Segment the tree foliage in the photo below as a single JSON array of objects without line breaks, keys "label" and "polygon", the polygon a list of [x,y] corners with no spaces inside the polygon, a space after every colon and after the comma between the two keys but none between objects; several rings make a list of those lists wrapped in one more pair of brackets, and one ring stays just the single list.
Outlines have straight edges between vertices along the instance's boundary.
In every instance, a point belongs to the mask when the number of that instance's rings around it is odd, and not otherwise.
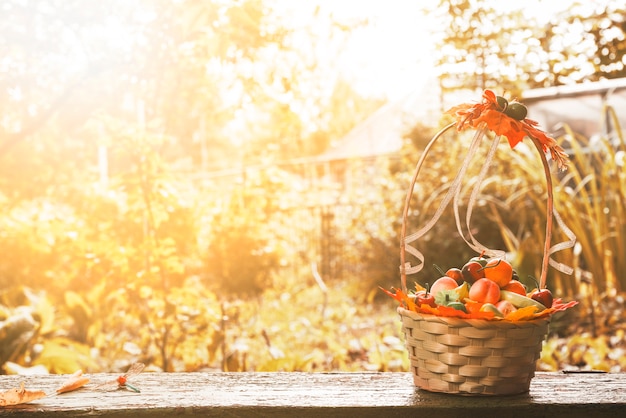
[{"label": "tree foliage", "polygon": [[528,71],[526,65],[518,60],[520,52],[516,49],[526,28],[519,26],[522,19],[522,11],[504,12],[495,9],[489,2],[468,0],[442,1],[435,13],[441,22],[442,32],[441,46],[436,65],[440,68],[443,87],[447,90],[475,87],[479,89],[492,88],[511,89],[516,87],[518,78]]},{"label": "tree foliage", "polygon": [[[59,373],[121,369],[138,360],[165,371],[216,368],[224,370],[402,370],[407,366],[394,315],[384,316],[372,302],[380,286],[396,285],[398,214],[413,161],[377,159],[334,163],[314,158],[382,103],[360,97],[332,65],[355,22],[340,22],[321,8],[312,8],[305,25],[289,14],[304,6],[263,0],[157,1],[0,0],[0,112],[0,364],[40,365]],[[458,38],[457,50],[469,41],[470,59],[451,50],[450,72],[466,61],[482,68],[477,84],[504,86],[514,92],[521,73],[517,58],[532,51],[513,48],[531,35],[514,27],[517,19],[490,9],[476,9],[473,2],[451,2],[454,28],[484,35]],[[421,195],[425,203],[415,221],[428,214],[439,186],[456,162],[444,158],[451,153],[443,150]],[[619,22],[619,13],[612,9],[591,32],[606,39],[607,57],[621,48],[620,35],[602,32],[608,21]],[[454,228],[442,224],[443,232],[427,254],[442,257],[442,248],[452,254]],[[486,207],[479,228],[491,238],[501,239]],[[335,252],[318,277],[314,266],[321,250]],[[415,143],[423,145],[426,126],[413,131]],[[470,26],[462,22],[468,9],[473,15]],[[492,58],[502,49],[506,65]]]},{"label": "tree foliage", "polygon": [[[585,55],[593,66],[593,73],[589,75],[589,80],[594,81],[604,78],[617,78],[626,76],[626,63],[624,59],[626,48],[626,6],[617,2],[606,1],[598,5],[592,5],[582,2],[571,9],[571,15],[567,17],[566,22],[572,27],[577,29],[575,37],[579,39],[579,43],[589,47]],[[558,22],[552,22],[556,25],[550,30],[553,34],[558,26]],[[580,81],[586,79],[574,78],[568,81]]]},{"label": "tree foliage", "polygon": [[455,0],[441,2],[432,12],[440,22],[439,54],[436,60],[444,90],[467,88],[483,89],[490,88],[508,92],[514,97],[525,89],[620,77],[624,75],[625,30],[624,19],[625,7],[609,0],[598,3],[576,2],[546,22],[541,22],[537,16],[531,17],[524,13],[524,8],[505,7],[486,0]]},{"label": "tree foliage", "polygon": [[[281,14],[288,12],[269,1],[116,1],[107,2],[2,0],[0,27],[0,112],[0,247],[1,323],[12,344],[3,345],[0,360],[43,365],[53,372],[119,367],[138,358],[169,371],[212,367],[228,354],[223,316],[229,315],[230,300],[239,297],[255,298],[273,282],[274,273],[291,257],[311,258],[300,234],[310,233],[317,223],[296,224],[283,212],[301,199],[300,169],[283,160],[321,153],[332,138],[344,133],[379,103],[360,98],[345,80],[334,74],[333,60],[350,28],[319,8],[304,29]],[[350,112],[344,111],[344,103],[352,103]],[[92,347],[99,355],[88,355]]]}]

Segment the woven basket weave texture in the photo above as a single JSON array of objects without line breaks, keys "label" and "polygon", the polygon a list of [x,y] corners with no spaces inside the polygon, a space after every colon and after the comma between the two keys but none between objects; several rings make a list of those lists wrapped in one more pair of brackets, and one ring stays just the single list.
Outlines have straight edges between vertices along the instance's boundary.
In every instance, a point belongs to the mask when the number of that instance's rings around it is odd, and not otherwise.
[{"label": "woven basket weave texture", "polygon": [[545,318],[529,321],[517,321],[467,319],[421,314],[398,307],[411,364],[411,369],[416,386],[424,390],[454,394],[479,395],[508,395],[528,392],[531,380],[535,375],[536,362],[541,352],[543,340],[547,334],[549,319]]}]

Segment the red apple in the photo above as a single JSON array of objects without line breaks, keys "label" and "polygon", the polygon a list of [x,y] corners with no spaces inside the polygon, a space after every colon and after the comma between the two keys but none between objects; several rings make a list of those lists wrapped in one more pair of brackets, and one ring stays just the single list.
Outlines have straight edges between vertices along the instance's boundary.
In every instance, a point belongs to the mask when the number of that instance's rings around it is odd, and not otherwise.
[{"label": "red apple", "polygon": [[476,281],[481,278],[485,278],[482,264],[477,261],[469,261],[461,269],[464,280],[470,284],[474,283]]},{"label": "red apple", "polygon": [[542,304],[547,308],[551,308],[553,301],[553,296],[550,290],[546,288],[538,290],[536,290],[530,293],[530,298]]},{"label": "red apple", "polygon": [[424,290],[417,292],[415,296],[415,303],[418,305],[428,305],[432,307],[436,307],[435,298],[433,294],[425,290]]},{"label": "red apple", "polygon": [[462,285],[464,281],[463,275],[461,269],[455,268],[451,268],[446,271],[445,275],[454,279],[457,283],[457,285]]},{"label": "red apple", "polygon": [[482,265],[484,267],[487,263],[489,260],[489,259],[482,256],[477,256],[470,258],[469,262],[470,261],[472,262],[475,261]]}]

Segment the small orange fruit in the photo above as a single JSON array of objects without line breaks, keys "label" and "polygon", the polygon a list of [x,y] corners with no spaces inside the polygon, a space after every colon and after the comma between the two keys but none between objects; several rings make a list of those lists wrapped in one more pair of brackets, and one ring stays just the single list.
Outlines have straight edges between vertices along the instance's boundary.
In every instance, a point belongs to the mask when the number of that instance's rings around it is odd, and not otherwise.
[{"label": "small orange fruit", "polygon": [[516,280],[511,280],[510,282],[503,287],[502,286],[502,290],[506,290],[509,291],[525,296],[527,295],[526,289],[522,283]]},{"label": "small orange fruit", "polygon": [[488,261],[484,268],[484,273],[485,277],[495,282],[502,288],[508,284],[512,280],[513,274],[513,269],[510,263],[503,259],[497,258],[493,258]]}]

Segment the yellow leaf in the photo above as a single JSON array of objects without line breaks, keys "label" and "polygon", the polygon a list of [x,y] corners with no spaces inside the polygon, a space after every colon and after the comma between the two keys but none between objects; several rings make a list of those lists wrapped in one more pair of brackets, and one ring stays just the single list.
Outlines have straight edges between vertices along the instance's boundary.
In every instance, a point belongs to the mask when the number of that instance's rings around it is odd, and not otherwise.
[{"label": "yellow leaf", "polygon": [[46,341],[40,354],[32,364],[40,364],[45,366],[51,373],[64,374],[71,373],[86,366],[96,367],[90,357],[89,347],[85,345],[66,338],[59,337]]},{"label": "yellow leaf", "polygon": [[535,306],[527,306],[529,307],[524,307],[510,313],[505,316],[506,320],[514,321],[518,321],[529,320],[534,319],[534,314],[539,309]]}]

